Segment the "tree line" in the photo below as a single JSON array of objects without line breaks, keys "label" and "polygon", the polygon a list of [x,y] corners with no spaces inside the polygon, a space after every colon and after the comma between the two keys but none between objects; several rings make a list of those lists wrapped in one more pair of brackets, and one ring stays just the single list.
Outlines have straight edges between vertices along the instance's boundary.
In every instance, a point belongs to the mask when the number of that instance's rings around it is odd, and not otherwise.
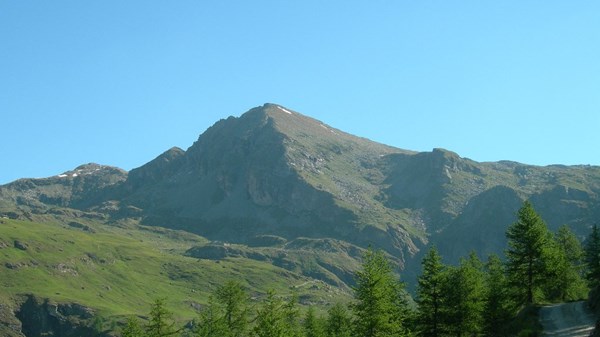
[{"label": "tree line", "polygon": [[364,254],[361,269],[355,274],[354,300],[348,305],[339,303],[330,307],[324,316],[317,314],[314,306],[302,311],[295,296],[285,299],[270,290],[259,304],[251,308],[249,295],[238,281],[230,281],[218,287],[197,319],[187,328],[177,327],[163,300],[157,300],[153,303],[147,323],[143,324],[135,317],[129,318],[122,332],[122,337],[161,337],[166,336],[225,337],[362,337],[421,336],[433,337],[450,336],[506,336],[515,333],[514,319],[520,309],[532,304],[576,300],[586,297],[589,287],[598,287],[600,283],[600,233],[595,225],[584,247],[567,226],[563,226],[555,233],[551,233],[542,219],[535,211],[527,200],[518,212],[516,222],[509,226],[506,234],[508,242],[504,260],[493,254],[484,262],[473,252],[456,266],[445,265],[436,248],[432,247],[422,259],[422,272],[418,279],[415,301],[411,301],[404,284],[393,271],[393,267],[383,251],[370,249]]}]

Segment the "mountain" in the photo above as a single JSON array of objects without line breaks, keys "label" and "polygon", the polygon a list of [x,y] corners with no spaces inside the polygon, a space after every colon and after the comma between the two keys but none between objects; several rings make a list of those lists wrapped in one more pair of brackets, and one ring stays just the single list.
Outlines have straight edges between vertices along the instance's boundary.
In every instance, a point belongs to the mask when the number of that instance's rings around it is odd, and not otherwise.
[{"label": "mountain", "polygon": [[105,222],[131,220],[142,224],[183,230],[202,235],[211,240],[248,246],[264,237],[275,237],[287,242],[302,238],[317,240],[335,240],[337,246],[349,245],[360,250],[371,245],[385,249],[409,275],[418,268],[420,254],[428,244],[435,243],[451,263],[473,249],[483,254],[502,251],[505,243],[504,231],[515,218],[515,213],[525,199],[530,199],[552,230],[566,222],[581,236],[587,235],[588,227],[600,218],[600,166],[534,166],[511,162],[479,163],[443,149],[417,153],[377,143],[346,133],[280,105],[266,104],[248,111],[239,118],[231,117],[217,122],[203,133],[188,150],[172,148],[146,164],[129,172],[107,166],[88,164],[57,176],[44,179],[22,179],[0,187],[0,211],[12,217],[37,219],[58,214],[101,219]]},{"label": "mountain", "polygon": [[205,131],[189,149],[171,148],[146,164],[129,172],[107,165],[87,164],[45,179],[19,179],[0,188],[0,335],[15,336],[48,334],[72,336],[102,331],[108,336],[125,315],[143,315],[152,299],[167,296],[179,319],[192,320],[217,285],[231,278],[241,279],[256,299],[272,288],[283,294],[299,292],[301,304],[326,306],[349,299],[354,274],[367,247],[383,248],[410,286],[420,269],[420,260],[429,245],[435,244],[448,263],[455,263],[473,249],[482,256],[503,251],[507,242],[504,234],[524,200],[529,199],[552,230],[567,223],[581,238],[589,233],[589,227],[600,219],[600,166],[534,166],[507,161],[479,163],[442,148],[418,153],[381,144],[346,133],[280,105],[266,104],[237,117],[221,120]]}]

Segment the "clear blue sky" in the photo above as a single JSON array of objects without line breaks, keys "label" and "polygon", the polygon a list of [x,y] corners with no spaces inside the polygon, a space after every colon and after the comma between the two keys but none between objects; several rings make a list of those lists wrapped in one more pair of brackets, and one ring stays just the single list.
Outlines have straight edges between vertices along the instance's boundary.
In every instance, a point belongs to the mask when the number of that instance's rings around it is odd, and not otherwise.
[{"label": "clear blue sky", "polygon": [[49,177],[90,161],[130,169],[142,165],[174,145],[187,149],[207,127],[223,117],[236,116],[267,101],[281,104],[348,132],[401,148],[424,151],[440,146],[477,161],[512,160],[532,164],[600,164],[600,1],[450,1],[384,0],[364,1],[109,1],[28,1],[0,0],[0,185],[21,177]]}]

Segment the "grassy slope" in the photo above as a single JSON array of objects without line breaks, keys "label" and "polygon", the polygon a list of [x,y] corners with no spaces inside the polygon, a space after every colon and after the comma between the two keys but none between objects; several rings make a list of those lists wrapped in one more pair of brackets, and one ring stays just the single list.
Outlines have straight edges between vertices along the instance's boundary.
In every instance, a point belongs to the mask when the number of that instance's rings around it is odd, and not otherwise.
[{"label": "grassy slope", "polygon": [[[187,233],[158,229],[121,228],[89,223],[85,223],[97,231],[92,233],[57,223],[37,223],[2,219],[0,226],[0,239],[7,247],[0,249],[0,300],[9,301],[17,295],[30,293],[60,302],[75,302],[94,308],[104,317],[134,314],[147,314],[150,303],[157,298],[166,297],[168,306],[180,320],[195,318],[197,314],[191,307],[191,303],[206,303],[209,293],[229,279],[239,280],[256,296],[260,297],[269,288],[275,289],[279,294],[289,295],[294,287],[301,297],[308,299],[347,300],[348,295],[340,290],[267,263],[241,258],[231,258],[220,261],[203,260],[181,255],[187,248],[206,242],[203,238]],[[21,250],[14,247],[15,239],[28,245],[28,250]]]}]

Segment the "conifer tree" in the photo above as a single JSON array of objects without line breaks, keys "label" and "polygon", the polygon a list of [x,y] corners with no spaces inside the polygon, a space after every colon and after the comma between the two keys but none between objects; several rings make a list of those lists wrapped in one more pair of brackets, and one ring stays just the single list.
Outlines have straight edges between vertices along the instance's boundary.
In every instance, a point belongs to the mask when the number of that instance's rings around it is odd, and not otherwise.
[{"label": "conifer tree", "polygon": [[145,337],[144,331],[142,327],[138,318],[134,316],[130,316],[127,320],[126,325],[122,332],[122,337]]},{"label": "conifer tree", "polygon": [[445,295],[443,299],[443,308],[442,312],[448,333],[453,336],[476,336],[481,332],[483,325],[484,295],[484,282],[483,265],[475,253],[471,253],[468,259],[462,259],[458,267],[450,268],[443,288],[445,288]]},{"label": "conifer tree", "polygon": [[288,330],[286,326],[286,320],[285,315],[282,311],[284,304],[282,300],[276,297],[273,290],[269,290],[266,298],[262,303],[259,309],[257,310],[256,321],[253,331],[254,336],[259,337],[287,337]]},{"label": "conifer tree", "polygon": [[568,225],[562,225],[558,230],[555,236],[555,240],[564,252],[568,260],[574,267],[578,268],[582,267],[584,255],[584,251],[581,243],[579,239],[577,238]]},{"label": "conifer tree", "polygon": [[198,326],[196,330],[196,337],[228,336],[230,336],[230,331],[228,327],[224,318],[224,313],[221,307],[216,304],[213,297],[211,296],[208,304],[200,314],[200,317],[198,322]]},{"label": "conifer tree", "polygon": [[506,336],[508,324],[511,320],[515,309],[512,301],[504,266],[500,259],[497,255],[490,255],[486,266],[485,289],[485,294],[484,307],[482,315],[483,319],[483,331],[486,336],[493,337],[499,337]]},{"label": "conifer tree", "polygon": [[600,286],[600,232],[598,229],[597,225],[594,225],[591,232],[586,241],[585,248],[585,262],[587,271],[586,274],[586,279],[588,280],[590,288],[594,288]]},{"label": "conifer tree", "polygon": [[554,240],[547,246],[547,273],[545,290],[547,299],[564,302],[571,300],[576,300],[584,298],[587,294],[587,288],[584,281],[581,276],[581,261],[583,252],[579,241],[566,225],[562,225],[554,236]]},{"label": "conifer tree", "polygon": [[328,315],[327,319],[326,326],[327,337],[351,337],[351,319],[349,314],[344,306],[339,303],[338,302],[328,310]]},{"label": "conifer tree", "polygon": [[152,306],[150,314],[150,319],[146,328],[146,332],[148,337],[161,337],[172,336],[176,335],[179,331],[174,328],[175,324],[172,313],[165,308],[165,299],[157,299]]},{"label": "conifer tree", "polygon": [[551,240],[551,236],[548,231],[546,225],[542,219],[536,212],[530,202],[525,201],[523,205],[518,212],[518,217],[517,222],[513,223],[508,229],[506,234],[508,241],[508,250],[506,251],[507,261],[507,269],[511,286],[515,291],[515,300],[520,304],[532,304],[536,299],[536,292],[541,289],[543,283],[547,265],[545,261],[545,250]]},{"label": "conifer tree", "polygon": [[383,252],[369,249],[363,257],[362,268],[356,274],[356,285],[354,289],[355,303],[351,306],[355,316],[354,327],[354,336],[361,337],[371,337],[404,336],[408,333],[404,323],[409,311],[404,297],[404,286],[394,275],[391,267]]},{"label": "conifer tree", "polygon": [[304,336],[307,337],[325,337],[325,332],[323,323],[321,319],[316,316],[314,307],[310,306],[307,311],[306,315],[303,322]]},{"label": "conifer tree", "polygon": [[248,296],[239,282],[233,281],[229,281],[215,290],[215,298],[222,309],[222,320],[226,327],[226,332],[222,337],[241,337],[247,335],[248,325]]},{"label": "conifer tree", "polygon": [[417,296],[416,300],[418,304],[417,321],[418,331],[421,336],[438,337],[442,335],[443,331],[442,312],[444,280],[446,267],[442,263],[441,258],[435,246],[430,249],[421,262],[423,271],[418,280]]},{"label": "conifer tree", "polygon": [[289,301],[283,303],[282,310],[284,320],[284,324],[286,329],[286,336],[291,337],[299,337],[302,333],[299,320],[301,315],[297,306],[298,302],[298,297],[297,293],[293,293]]}]

